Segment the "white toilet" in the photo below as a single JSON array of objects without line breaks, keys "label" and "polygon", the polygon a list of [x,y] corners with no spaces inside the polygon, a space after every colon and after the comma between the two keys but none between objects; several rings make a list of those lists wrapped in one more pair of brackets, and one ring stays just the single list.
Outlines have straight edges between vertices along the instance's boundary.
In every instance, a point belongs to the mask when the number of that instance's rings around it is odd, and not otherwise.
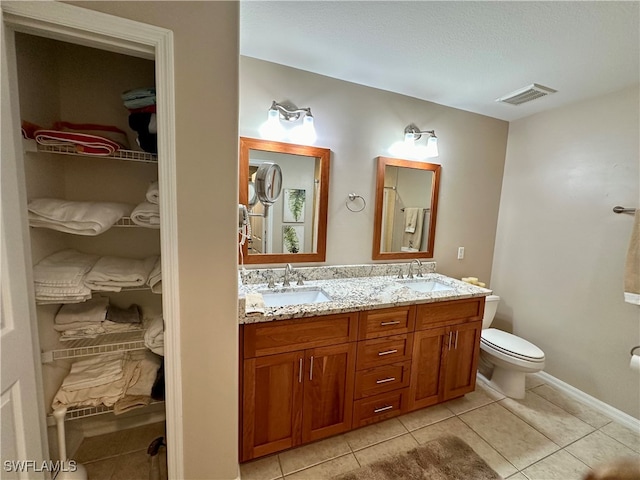
[{"label": "white toilet", "polygon": [[533,344],[515,335],[493,328],[489,328],[494,319],[500,299],[500,296],[490,295],[485,298],[485,305],[480,346],[480,362],[479,371],[489,382],[493,386],[509,397],[518,399],[525,398],[525,377],[527,373],[533,373],[543,370],[545,363],[544,352]]}]

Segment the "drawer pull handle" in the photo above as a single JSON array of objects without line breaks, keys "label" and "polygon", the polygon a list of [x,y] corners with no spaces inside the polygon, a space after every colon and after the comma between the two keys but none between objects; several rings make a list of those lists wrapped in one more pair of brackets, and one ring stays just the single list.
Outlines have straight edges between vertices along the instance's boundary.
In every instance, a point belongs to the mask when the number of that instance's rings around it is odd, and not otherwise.
[{"label": "drawer pull handle", "polygon": [[381,322],[380,325],[383,326],[387,326],[396,325],[400,324],[400,321],[390,321],[386,322]]},{"label": "drawer pull handle", "polygon": [[382,384],[394,381],[397,379],[394,377],[389,377],[384,379],[378,380],[377,379],[376,384]]},{"label": "drawer pull handle", "polygon": [[384,351],[382,352],[378,352],[378,356],[382,356],[397,353],[398,351],[397,349],[393,349],[391,350]]},{"label": "drawer pull handle", "polygon": [[394,408],[392,405],[387,405],[389,406],[383,406],[385,407],[378,408],[374,410],[374,413],[379,413],[385,411],[390,410]]}]

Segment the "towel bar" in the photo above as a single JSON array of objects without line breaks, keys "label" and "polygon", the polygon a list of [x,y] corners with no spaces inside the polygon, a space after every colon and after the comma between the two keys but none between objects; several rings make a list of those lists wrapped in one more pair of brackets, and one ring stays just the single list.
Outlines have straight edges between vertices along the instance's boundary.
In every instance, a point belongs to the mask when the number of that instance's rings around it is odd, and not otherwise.
[{"label": "towel bar", "polygon": [[616,213],[635,213],[636,209],[637,208],[628,208],[620,206],[616,206],[614,207],[613,208],[613,212]]}]

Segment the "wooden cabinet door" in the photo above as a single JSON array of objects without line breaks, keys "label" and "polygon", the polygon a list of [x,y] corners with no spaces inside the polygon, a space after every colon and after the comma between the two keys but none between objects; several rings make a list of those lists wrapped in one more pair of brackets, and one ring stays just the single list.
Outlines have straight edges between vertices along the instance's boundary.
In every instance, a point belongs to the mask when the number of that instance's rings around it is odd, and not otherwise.
[{"label": "wooden cabinet door", "polygon": [[356,350],[356,342],[338,345],[305,350],[305,369],[303,412],[302,441],[304,443],[347,431],[351,429],[352,419]]},{"label": "wooden cabinet door", "polygon": [[477,368],[482,325],[482,321],[478,321],[450,327],[452,341],[446,356],[446,376],[445,385],[443,391],[443,401],[453,398],[461,396],[474,390],[476,381],[476,372]]},{"label": "wooden cabinet door", "polygon": [[414,338],[410,386],[409,411],[433,405],[441,401],[442,388],[444,379],[444,375],[446,348],[448,347],[449,331],[448,327],[441,327],[414,332]]},{"label": "wooden cabinet door", "polygon": [[302,424],[303,376],[303,351],[247,359],[244,360],[243,377],[243,427],[242,462],[247,460],[289,448],[299,444]]}]

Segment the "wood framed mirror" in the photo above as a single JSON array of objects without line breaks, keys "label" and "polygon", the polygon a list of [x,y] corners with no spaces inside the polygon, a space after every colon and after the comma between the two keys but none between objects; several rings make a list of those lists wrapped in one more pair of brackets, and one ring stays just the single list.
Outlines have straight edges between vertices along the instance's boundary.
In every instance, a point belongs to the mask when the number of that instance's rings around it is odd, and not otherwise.
[{"label": "wood framed mirror", "polygon": [[373,260],[398,259],[433,258],[440,174],[441,165],[386,157],[378,157],[377,164],[373,249],[372,256]]},{"label": "wood framed mirror", "polygon": [[[239,168],[239,203],[248,207],[250,234],[242,248],[244,264],[257,264],[305,262],[323,262],[326,258],[326,230],[328,206],[330,159],[330,149],[243,137],[240,137]],[[256,176],[259,166],[266,162],[275,163],[280,167],[282,174],[282,193],[267,210],[266,217],[264,205],[258,200],[248,198],[255,189]]]}]

